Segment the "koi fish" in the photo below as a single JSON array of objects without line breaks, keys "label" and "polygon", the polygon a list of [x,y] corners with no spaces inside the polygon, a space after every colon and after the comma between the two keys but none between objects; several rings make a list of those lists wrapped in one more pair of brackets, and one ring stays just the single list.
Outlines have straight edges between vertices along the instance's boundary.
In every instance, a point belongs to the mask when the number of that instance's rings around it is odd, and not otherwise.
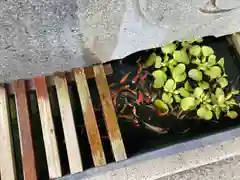
[{"label": "koi fish", "polygon": [[137,74],[132,80],[132,82],[133,84],[137,82],[140,76],[140,74]]},{"label": "koi fish", "polygon": [[129,72],[123,76],[120,81],[120,85],[121,84],[125,83],[127,79],[131,73],[132,72]]},{"label": "koi fish", "polygon": [[168,128],[163,128],[154,126],[149,124],[145,122],[144,123],[144,124],[147,129],[151,130],[160,134],[166,134],[170,131],[169,130]]},{"label": "koi fish", "polygon": [[136,104],[140,105],[141,102],[142,104],[143,100],[143,96],[141,91],[139,91],[138,94],[138,98],[136,102]]}]

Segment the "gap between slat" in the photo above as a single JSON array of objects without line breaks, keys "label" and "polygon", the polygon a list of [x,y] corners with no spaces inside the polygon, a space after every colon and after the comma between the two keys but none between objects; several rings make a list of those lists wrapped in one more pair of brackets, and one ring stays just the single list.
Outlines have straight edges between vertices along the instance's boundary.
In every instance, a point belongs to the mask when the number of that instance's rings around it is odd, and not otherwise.
[{"label": "gap between slat", "polygon": [[105,117],[105,121],[107,128],[113,151],[114,156],[116,161],[119,161],[127,159],[127,157],[121,134],[118,123],[116,115],[112,101],[106,77],[102,63],[101,65],[97,65],[93,66],[93,69],[96,81],[97,87],[99,92],[100,98],[102,104],[104,117]]},{"label": "gap between slat", "polygon": [[57,75],[54,78],[57,94],[60,110],[61,117],[63,128],[65,139],[68,157],[70,169],[71,173],[83,172],[82,159],[81,161],[80,151],[78,143],[76,131],[73,116],[70,99],[68,91],[67,83],[66,78],[64,73]]},{"label": "gap between slat", "polygon": [[23,172],[25,180],[37,180],[36,169],[35,159],[33,145],[31,130],[31,123],[30,121],[28,107],[26,93],[25,81],[23,80],[16,80],[18,81],[14,81],[13,86],[15,91],[16,107],[18,116],[19,132],[20,136],[21,152],[22,156]]},{"label": "gap between slat", "polygon": [[16,172],[14,159],[13,146],[11,131],[10,122],[10,118],[9,114],[8,105],[7,96],[5,88],[1,86],[0,89],[0,145],[1,143],[0,150],[0,157],[1,155],[0,162],[0,168],[1,170],[0,177],[1,175],[0,179],[15,180],[16,178]]},{"label": "gap between slat", "polygon": [[73,71],[75,78],[75,79],[77,86],[78,92],[80,99],[83,115],[85,125],[87,132],[93,158],[94,164],[96,166],[106,165],[106,161],[104,153],[100,136],[93,107],[88,86],[88,85],[85,74],[83,68],[78,68]]},{"label": "gap between slat", "polygon": [[41,124],[42,126],[42,130],[44,141],[44,142],[46,153],[48,167],[49,175],[51,179],[53,178],[60,177],[62,176],[59,155],[58,151],[56,138],[54,125],[52,117],[51,109],[50,105],[49,96],[47,88],[46,81],[44,76],[37,76],[39,77],[34,77],[33,79],[36,89],[37,98],[39,110]]}]

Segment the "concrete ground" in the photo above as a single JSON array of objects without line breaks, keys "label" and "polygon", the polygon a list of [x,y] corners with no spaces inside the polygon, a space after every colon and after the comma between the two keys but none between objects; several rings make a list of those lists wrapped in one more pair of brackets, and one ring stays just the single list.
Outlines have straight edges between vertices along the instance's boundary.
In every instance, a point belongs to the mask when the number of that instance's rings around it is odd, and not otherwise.
[{"label": "concrete ground", "polygon": [[209,164],[192,169],[184,171],[174,174],[161,178],[157,179],[160,180],[239,180],[240,178],[240,156],[234,156],[229,158],[213,163]]},{"label": "concrete ground", "polygon": [[240,179],[240,150],[239,146],[240,142],[240,128],[236,128],[236,129],[217,134],[183,143],[175,145],[152,152],[128,159],[128,160],[117,163],[110,164],[104,167],[96,168],[88,170],[82,173],[77,174],[60,178],[62,180],[140,180],[170,180],[174,179],[181,180],[213,180],[217,179],[222,180],[236,180]]}]

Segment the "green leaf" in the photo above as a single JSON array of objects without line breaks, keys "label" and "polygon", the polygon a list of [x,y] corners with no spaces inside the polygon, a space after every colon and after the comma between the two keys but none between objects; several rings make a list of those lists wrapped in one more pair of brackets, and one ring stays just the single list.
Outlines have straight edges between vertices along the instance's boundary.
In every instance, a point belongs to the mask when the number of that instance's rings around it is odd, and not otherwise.
[{"label": "green leaf", "polygon": [[161,70],[155,70],[152,74],[155,79],[153,85],[154,88],[159,88],[163,87],[166,80],[167,80],[167,76],[165,72]]},{"label": "green leaf", "polygon": [[193,61],[191,62],[194,64],[200,65],[201,64],[201,60],[198,58],[197,58]]},{"label": "green leaf", "polygon": [[189,82],[190,81],[186,81],[184,85],[184,88],[188,91],[193,91],[193,90]]},{"label": "green leaf", "polygon": [[153,88],[158,89],[163,87],[164,86],[164,82],[163,79],[160,79],[158,78],[154,80],[153,84]]},{"label": "green leaf", "polygon": [[229,100],[232,96],[233,95],[231,91],[230,94],[229,92],[225,98],[225,100]]},{"label": "green leaf", "polygon": [[223,90],[221,88],[217,88],[215,93],[217,102],[217,104],[221,105],[224,104],[225,96]]},{"label": "green leaf", "polygon": [[190,46],[189,52],[190,54],[196,57],[199,57],[201,54],[201,47],[199,45],[195,45],[191,47]]},{"label": "green leaf", "polygon": [[221,111],[220,107],[216,107],[214,110],[215,115],[218,120],[220,117]]},{"label": "green leaf", "polygon": [[189,97],[190,95],[190,94],[186,89],[182,87],[182,88],[179,89],[179,92],[181,96],[185,97]]},{"label": "green leaf", "polygon": [[160,56],[156,56],[155,65],[156,70],[157,69],[161,68],[162,64],[162,58]]},{"label": "green leaf", "polygon": [[218,63],[224,70],[224,58],[221,58],[218,62]]},{"label": "green leaf", "polygon": [[189,58],[187,54],[185,49],[180,49],[182,50],[178,50],[173,53],[173,58],[177,60],[177,61],[185,64],[189,64]]},{"label": "green leaf", "polygon": [[211,102],[211,98],[209,93],[203,93],[203,98],[202,96],[203,101],[207,102]]},{"label": "green leaf", "polygon": [[203,64],[199,64],[197,68],[199,70],[206,71],[207,67],[205,63]]},{"label": "green leaf", "polygon": [[174,68],[174,72],[175,70],[177,74],[180,74],[185,72],[186,68],[185,64],[180,63]]},{"label": "green leaf", "polygon": [[211,76],[209,77],[213,79],[216,78],[221,77],[221,71],[220,67],[216,66],[211,67],[209,70],[208,69],[205,73],[209,76]]},{"label": "green leaf", "polygon": [[204,105],[208,110],[212,110],[213,108],[213,106],[208,103],[204,104]]},{"label": "green leaf", "polygon": [[188,76],[194,80],[197,81],[201,81],[202,79],[202,72],[196,69],[192,69],[188,72]]},{"label": "green leaf", "polygon": [[167,79],[167,76],[165,72],[161,70],[156,70],[152,72],[152,76],[156,79],[160,79],[158,78],[164,79],[164,83]]},{"label": "green leaf", "polygon": [[167,72],[168,68],[167,67],[163,67],[162,70],[162,71]]},{"label": "green leaf", "polygon": [[229,111],[227,114],[227,116],[231,118],[232,119],[233,119],[237,118],[238,114],[236,111]]},{"label": "green leaf", "polygon": [[173,99],[169,94],[165,93],[162,94],[162,99],[164,102],[168,104],[172,104],[173,103]]},{"label": "green leaf", "polygon": [[159,99],[156,99],[154,102],[154,106],[159,109],[163,110],[164,112],[168,112],[169,110],[169,109],[166,103]]},{"label": "green leaf", "polygon": [[239,94],[239,90],[232,89],[231,93],[234,95],[235,95]]},{"label": "green leaf", "polygon": [[221,88],[217,88],[215,92],[216,97],[222,96],[223,95],[224,97],[224,92]]},{"label": "green leaf", "polygon": [[199,83],[198,81],[198,86],[203,89],[204,89],[204,90],[209,88],[209,83],[208,83],[205,81],[200,81]]},{"label": "green leaf", "polygon": [[225,99],[224,100],[224,95],[221,95],[217,97],[217,101],[219,105],[223,104]]},{"label": "green leaf", "polygon": [[194,93],[193,94],[195,98],[200,99],[204,92],[202,91],[204,90],[198,87],[194,89]]},{"label": "green leaf", "polygon": [[197,115],[202,119],[207,120],[211,120],[213,116],[212,111],[207,109],[206,107],[202,107],[197,110]]},{"label": "green leaf", "polygon": [[164,90],[167,92],[173,92],[176,88],[176,82],[172,79],[168,79],[166,83],[165,82]]},{"label": "green leaf", "polygon": [[214,52],[212,48],[208,46],[202,46],[202,52],[204,56],[209,56],[214,54]]},{"label": "green leaf", "polygon": [[211,100],[213,104],[217,105],[217,99],[216,95],[212,94],[209,96],[211,96]]},{"label": "green leaf", "polygon": [[181,102],[181,98],[178,94],[174,94],[173,96],[176,102],[179,103]]},{"label": "green leaf", "polygon": [[214,55],[210,55],[208,59],[208,66],[212,66],[216,64],[216,56]]},{"label": "green leaf", "polygon": [[175,51],[177,47],[176,44],[172,43],[169,44],[162,47],[161,48],[162,52],[165,54],[171,54]]},{"label": "green leaf", "polygon": [[186,79],[186,75],[187,76],[185,72],[184,73],[177,75],[179,74],[175,75],[177,74],[173,74],[173,77],[176,82],[182,82]]},{"label": "green leaf", "polygon": [[236,105],[237,106],[238,105],[235,99],[234,100],[233,98],[229,100],[224,103],[231,106]]},{"label": "green leaf", "polygon": [[201,38],[195,38],[195,42],[199,43],[203,42],[203,39]]},{"label": "green leaf", "polygon": [[172,75],[172,76],[176,83],[177,82],[181,82],[185,80],[187,75],[186,74],[185,72],[184,72],[180,74],[176,72],[178,71],[173,70]]},{"label": "green leaf", "polygon": [[210,96],[207,92],[206,94],[204,93],[203,93],[201,98],[202,98],[203,101],[207,102],[211,102]]},{"label": "green leaf", "polygon": [[185,48],[187,48],[191,47],[191,43],[190,45],[188,41],[183,41],[182,43],[181,41],[181,46]]},{"label": "green leaf", "polygon": [[185,71],[186,67],[184,64],[181,63],[179,64],[174,68],[173,67],[172,73],[173,79],[177,82],[181,82],[185,80],[186,79],[186,75]]},{"label": "green leaf", "polygon": [[227,86],[228,84],[228,80],[226,78],[222,77],[218,80],[218,81],[221,87],[223,88]]},{"label": "green leaf", "polygon": [[204,40],[201,38],[192,38],[194,39],[187,41],[190,43],[194,43],[195,42],[200,43]]},{"label": "green leaf", "polygon": [[202,56],[201,60],[203,64],[204,63],[205,63],[207,59],[207,57],[206,56]]},{"label": "green leaf", "polygon": [[170,59],[172,60],[169,60],[168,64],[171,65],[175,65],[173,66],[177,65],[177,61],[174,59]]},{"label": "green leaf", "polygon": [[144,63],[144,66],[148,68],[149,67],[150,67],[155,63],[156,59],[156,53],[154,52],[149,56],[148,60]]},{"label": "green leaf", "polygon": [[165,63],[167,63],[169,59],[169,56],[167,55],[165,55],[163,59]]},{"label": "green leaf", "polygon": [[195,103],[196,105],[196,103],[194,98],[192,97],[187,97],[181,100],[181,104],[180,104],[183,111],[192,110],[192,108],[196,107]]}]

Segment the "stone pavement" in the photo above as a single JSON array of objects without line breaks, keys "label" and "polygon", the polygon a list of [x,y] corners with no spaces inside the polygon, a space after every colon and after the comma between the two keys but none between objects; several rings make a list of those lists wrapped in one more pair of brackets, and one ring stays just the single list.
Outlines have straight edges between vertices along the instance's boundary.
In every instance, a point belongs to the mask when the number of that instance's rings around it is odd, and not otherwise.
[{"label": "stone pavement", "polygon": [[240,156],[234,156],[217,162],[192,169],[184,171],[174,174],[161,178],[157,179],[160,180],[239,180],[240,178]]}]

